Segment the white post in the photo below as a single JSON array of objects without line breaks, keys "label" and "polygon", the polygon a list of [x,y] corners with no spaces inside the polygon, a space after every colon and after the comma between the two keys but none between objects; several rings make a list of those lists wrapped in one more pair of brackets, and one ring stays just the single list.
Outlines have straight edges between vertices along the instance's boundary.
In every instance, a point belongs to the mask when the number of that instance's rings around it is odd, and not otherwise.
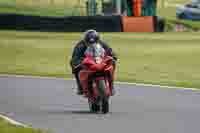
[{"label": "white post", "polygon": [[116,4],[117,14],[121,14],[121,0],[116,0]]}]

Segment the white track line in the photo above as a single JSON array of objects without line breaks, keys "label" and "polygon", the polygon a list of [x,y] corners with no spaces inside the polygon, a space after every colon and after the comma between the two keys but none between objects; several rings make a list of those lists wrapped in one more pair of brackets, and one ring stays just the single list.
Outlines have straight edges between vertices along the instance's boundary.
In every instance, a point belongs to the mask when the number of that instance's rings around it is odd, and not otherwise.
[{"label": "white track line", "polygon": [[27,125],[23,124],[12,119],[7,117],[7,116],[2,115],[0,114],[1,119],[2,118],[11,124],[18,126],[27,127],[29,127]]},{"label": "white track line", "polygon": [[[121,85],[132,85],[137,86],[152,87],[158,87],[162,88],[177,89],[189,90],[196,91],[200,91],[200,89],[196,88],[187,88],[183,87],[169,86],[156,85],[150,84],[135,83],[127,82],[121,82],[117,81],[114,83]],[[48,77],[33,76],[19,75],[14,75],[4,74],[0,74],[0,77],[10,77],[25,78],[32,78],[47,79],[54,79],[59,80],[57,79],[62,80],[75,80],[71,78],[64,78]]]},{"label": "white track line", "polygon": [[200,89],[194,88],[188,88],[182,87],[168,86],[157,85],[149,84],[136,83],[122,82],[116,82],[117,84],[128,85],[142,86],[145,87],[157,87],[161,88],[176,89],[190,90],[195,91],[200,91]]}]

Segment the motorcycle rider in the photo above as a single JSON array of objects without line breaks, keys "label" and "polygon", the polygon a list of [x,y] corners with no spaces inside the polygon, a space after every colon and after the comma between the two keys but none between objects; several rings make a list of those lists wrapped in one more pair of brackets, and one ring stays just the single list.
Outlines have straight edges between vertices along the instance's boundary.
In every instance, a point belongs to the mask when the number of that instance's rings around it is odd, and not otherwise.
[{"label": "motorcycle rider", "polygon": [[[82,95],[83,94],[83,90],[80,81],[79,76],[79,72],[80,72],[82,68],[81,63],[85,56],[84,54],[88,46],[92,45],[93,44],[98,43],[104,48],[106,52],[109,56],[113,57],[114,60],[113,61],[114,71],[115,69],[115,61],[117,61],[117,59],[116,55],[113,51],[106,43],[101,40],[98,32],[94,30],[88,30],[84,33],[83,38],[83,39],[78,42],[74,48],[72,55],[72,57],[70,61],[70,64],[72,69],[72,73],[74,74],[77,84],[77,93],[78,95]],[[115,93],[115,90],[113,84],[113,77],[111,77],[109,78],[110,82],[112,91],[112,95],[116,94]]]}]

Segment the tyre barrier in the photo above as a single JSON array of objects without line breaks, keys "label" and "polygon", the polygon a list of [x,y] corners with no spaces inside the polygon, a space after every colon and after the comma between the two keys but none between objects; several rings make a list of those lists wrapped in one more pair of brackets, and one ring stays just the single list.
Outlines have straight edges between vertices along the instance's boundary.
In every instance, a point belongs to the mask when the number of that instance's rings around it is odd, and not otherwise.
[{"label": "tyre barrier", "polygon": [[128,17],[124,16],[123,18],[122,16],[123,30],[125,32],[153,32],[155,31],[154,24],[154,17],[150,16],[140,17]]}]

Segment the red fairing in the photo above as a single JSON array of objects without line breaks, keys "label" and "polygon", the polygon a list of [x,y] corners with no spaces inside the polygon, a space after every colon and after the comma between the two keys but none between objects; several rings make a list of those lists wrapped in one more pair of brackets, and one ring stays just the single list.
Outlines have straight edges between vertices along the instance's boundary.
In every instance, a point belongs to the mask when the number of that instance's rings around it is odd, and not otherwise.
[{"label": "red fairing", "polygon": [[83,60],[82,65],[84,65],[88,67],[91,65],[92,65],[96,64],[92,58],[92,57],[89,56],[87,57]]},{"label": "red fairing", "polygon": [[[88,56],[83,60],[82,65],[84,65],[85,66],[83,70],[80,71],[79,75],[80,79],[83,89],[84,94],[87,98],[89,96],[88,93],[88,77],[97,72],[110,73],[112,76],[114,72],[112,62],[112,57],[108,56],[104,57],[101,63],[100,64],[96,64],[90,56]],[[106,88],[107,97],[108,96],[110,96],[111,92],[109,81],[107,78],[104,77],[99,77],[95,79],[95,84],[93,84],[93,97],[94,97],[98,96],[98,92],[96,86],[97,88],[98,82],[98,80],[102,80],[102,78],[105,80],[107,90]]]}]

